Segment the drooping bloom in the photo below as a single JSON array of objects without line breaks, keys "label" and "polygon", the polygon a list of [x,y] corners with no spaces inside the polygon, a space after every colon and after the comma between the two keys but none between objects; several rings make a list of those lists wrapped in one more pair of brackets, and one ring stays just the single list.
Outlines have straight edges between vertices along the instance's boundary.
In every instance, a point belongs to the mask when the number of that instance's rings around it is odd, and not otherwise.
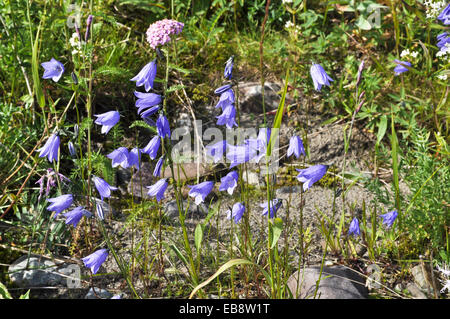
[{"label": "drooping bloom", "polygon": [[191,188],[188,194],[190,196],[194,198],[195,198],[195,204],[198,205],[203,202],[209,193],[210,193],[214,186],[214,183],[211,181],[206,181],[195,185],[189,185],[187,186]]},{"label": "drooping bloom", "polygon": [[157,162],[155,166],[154,173],[153,171],[153,176],[158,177],[160,177],[161,171],[161,169],[163,165],[164,161],[164,157],[162,156]]},{"label": "drooping bloom", "polygon": [[231,80],[233,67],[234,63],[234,56],[231,56],[227,61],[225,67],[224,73],[224,77],[229,80]]},{"label": "drooping bloom", "polygon": [[[228,84],[224,85],[218,88],[214,91],[215,94],[220,96],[223,93],[229,90],[229,88],[230,90],[232,86],[231,84]],[[234,102],[234,92],[233,95],[233,101],[231,102]]]},{"label": "drooping bloom", "polygon": [[234,104],[235,102],[235,98],[233,90],[231,89],[231,85],[225,85],[215,90],[215,94],[220,94],[220,97],[218,103],[215,107],[215,108],[219,108],[219,107],[223,110],[229,106]]},{"label": "drooping bloom", "polygon": [[175,34],[173,35],[178,35],[182,30],[185,24],[169,19],[164,19],[154,23],[150,25],[146,32],[146,38],[152,48],[155,49],[159,45],[163,45],[170,41],[171,41],[170,35]]},{"label": "drooping bloom", "polygon": [[70,194],[65,194],[67,195],[62,195],[55,198],[48,198],[47,201],[51,203],[47,208],[47,210],[52,211],[56,213],[54,216],[55,217],[64,210],[70,207],[73,201],[73,196]]},{"label": "drooping bloom", "polygon": [[41,65],[44,69],[43,79],[47,79],[51,78],[54,82],[58,82],[65,70],[63,64],[55,59],[53,57],[50,61],[41,63]]},{"label": "drooping bloom", "polygon": [[220,161],[223,157],[224,153],[226,152],[227,144],[226,140],[223,140],[219,142],[212,145],[210,145],[206,146],[207,154],[209,156],[213,157],[214,164]]},{"label": "drooping bloom", "polygon": [[46,174],[42,175],[41,178],[35,183],[40,185],[40,190],[38,200],[40,199],[43,193],[44,187],[44,179],[47,178],[46,188],[46,192],[45,195],[48,196],[51,188],[55,186],[56,184],[56,179],[54,178],[59,178],[63,182],[70,182],[70,179],[69,179],[62,174],[60,173],[55,172],[52,168],[47,169],[47,170]]},{"label": "drooping bloom", "polygon": [[350,224],[348,232],[350,236],[351,234],[354,235],[356,237],[360,235],[360,230],[358,218],[354,217]]},{"label": "drooping bloom", "polygon": [[235,120],[235,117],[236,111],[233,105],[234,104],[229,104],[223,109],[223,113],[219,116],[215,117],[219,120],[217,120],[217,125],[226,125],[227,129],[232,129],[234,125],[235,126],[239,126],[238,125]]},{"label": "drooping bloom", "polygon": [[108,256],[109,252],[108,249],[100,249],[82,259],[86,267],[90,268],[93,274],[96,274],[98,270]]},{"label": "drooping bloom", "polygon": [[228,145],[229,150],[226,154],[226,157],[229,162],[230,160],[230,169],[238,165],[249,161],[257,157],[258,153],[257,149],[256,149],[249,144],[245,144],[241,146],[238,146]]},{"label": "drooping bloom", "polygon": [[[276,198],[270,201],[270,218],[274,218],[278,209],[280,208],[282,204],[282,200],[280,199],[276,199]],[[262,215],[267,215],[269,211],[268,203],[267,201],[260,205],[261,208],[263,208],[263,212]]]},{"label": "drooping bloom", "polygon": [[325,85],[330,86],[330,81],[334,80],[330,77],[328,75],[320,64],[313,64],[310,69],[310,73],[314,84],[314,86],[317,91],[321,91],[322,86]]},{"label": "drooping bloom", "polygon": [[142,68],[142,69],[136,76],[131,79],[131,81],[136,81],[136,86],[139,87],[143,85],[145,86],[145,91],[147,92],[151,89],[153,89],[153,83],[156,76],[157,70],[157,59],[154,59],[154,60],[150,62]]},{"label": "drooping bloom", "polygon": [[135,104],[136,107],[138,107],[138,114],[141,114],[142,111],[155,106],[161,103],[162,99],[161,95],[159,95],[155,93],[144,93],[136,91],[135,90],[134,94],[138,99]]},{"label": "drooping bloom", "polygon": [[148,190],[147,194],[152,197],[156,197],[157,201],[160,202],[160,200],[164,198],[164,193],[167,187],[168,187],[168,182],[167,184],[166,178],[162,179],[161,179],[151,186],[147,186]]},{"label": "drooping bloom", "polygon": [[437,44],[436,44],[439,49],[442,50],[444,49],[446,44],[449,43],[450,43],[450,37],[447,32],[443,32],[437,36]]},{"label": "drooping bloom", "polygon": [[303,183],[303,190],[305,191],[310,188],[313,184],[321,179],[325,174],[329,166],[325,165],[315,165],[305,169],[295,169],[300,173],[297,177],[298,180]]},{"label": "drooping bloom", "polygon": [[74,209],[70,211],[63,214],[66,219],[65,223],[73,225],[75,228],[83,216],[84,216],[90,217],[91,216],[90,212],[86,211],[83,206],[79,206]]},{"label": "drooping bloom", "polygon": [[43,157],[47,156],[49,162],[51,162],[58,159],[58,152],[60,143],[60,139],[58,135],[56,134],[52,134],[48,139],[44,146],[36,151],[40,152],[40,153],[39,157]]},{"label": "drooping bloom", "polygon": [[120,165],[123,169],[129,167],[128,160],[129,153],[127,148],[123,147],[120,147],[106,156],[111,159],[112,159],[112,167],[114,168]]},{"label": "drooping bloom", "polygon": [[104,211],[102,206],[100,202],[97,201],[96,204],[96,212],[97,216],[100,220],[104,220]]},{"label": "drooping bloom", "polygon": [[93,115],[98,118],[95,121],[96,124],[102,125],[101,133],[103,134],[107,134],[112,127],[117,124],[120,119],[120,115],[118,111],[111,111],[97,115]]},{"label": "drooping bloom", "polygon": [[438,16],[437,19],[438,19],[444,23],[445,25],[449,25],[450,23],[450,3],[449,3]]},{"label": "drooping bloom", "polygon": [[[151,116],[152,115],[158,112],[160,108],[160,105],[156,105],[156,106],[151,107],[144,110],[140,113],[140,115],[144,120]],[[153,126],[155,126],[155,123],[150,124]]]},{"label": "drooping bloom", "polygon": [[221,184],[219,188],[219,191],[224,191],[226,190],[232,196],[234,189],[237,187],[238,183],[239,174],[235,171],[231,171],[225,176],[221,178]]},{"label": "drooping bloom", "polygon": [[127,168],[128,167],[132,167],[134,166],[139,172],[139,167],[141,160],[141,152],[142,150],[138,148],[133,148],[128,154]]},{"label": "drooping bloom", "polygon": [[408,70],[408,68],[403,65],[406,65],[410,67],[411,67],[411,63],[406,61],[401,61],[397,59],[393,60],[395,61],[393,62],[397,64],[397,65],[394,69],[395,75],[397,76],[404,72],[407,72]]},{"label": "drooping bloom", "polygon": [[232,210],[229,210],[225,213],[227,213],[227,218],[229,221],[232,217],[234,220],[235,224],[236,224],[242,219],[243,215],[245,212],[245,206],[240,202],[233,204]]},{"label": "drooping bloom", "polygon": [[69,140],[68,145],[69,152],[72,157],[76,157],[76,152],[75,147],[72,141],[70,141]]},{"label": "drooping bloom", "polygon": [[387,228],[393,227],[392,226],[393,224],[398,215],[397,211],[395,210],[392,211],[385,214],[380,215],[380,216],[383,220],[383,224],[385,224]]},{"label": "drooping bloom", "polygon": [[104,180],[103,179],[96,176],[93,176],[93,180],[96,187],[100,195],[102,200],[103,200],[104,197],[109,198],[111,195],[111,190],[116,190],[119,188],[112,186],[111,186]]},{"label": "drooping bloom", "polygon": [[163,138],[168,135],[169,139],[171,135],[170,128],[168,120],[165,116],[161,114],[158,119],[156,123],[158,135],[162,138]]},{"label": "drooping bloom", "polygon": [[302,153],[305,157],[306,156],[303,144],[301,138],[298,136],[293,136],[290,138],[289,147],[287,151],[287,156],[289,157],[293,154],[298,159]]},{"label": "drooping bloom", "polygon": [[153,160],[156,158],[157,154],[160,144],[160,137],[157,135],[156,134],[142,150],[142,152],[149,155],[152,160]]}]

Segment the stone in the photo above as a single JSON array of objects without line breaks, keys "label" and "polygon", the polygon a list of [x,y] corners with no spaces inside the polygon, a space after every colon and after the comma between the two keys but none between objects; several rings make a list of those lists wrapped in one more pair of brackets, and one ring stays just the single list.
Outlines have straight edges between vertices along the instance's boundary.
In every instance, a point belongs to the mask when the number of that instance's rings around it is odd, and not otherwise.
[{"label": "stone", "polygon": [[[183,200],[183,207],[185,210],[189,203],[189,206],[186,218],[198,219],[206,217],[208,213],[208,206],[204,203],[200,203],[200,205],[196,205],[191,199],[188,203],[188,200]],[[176,199],[171,201],[167,202],[164,206],[163,210],[166,216],[173,220],[178,220],[179,214]]]},{"label": "stone", "polygon": [[113,294],[108,291],[107,290],[95,287],[91,287],[85,297],[85,299],[109,299],[114,296],[113,295]]},{"label": "stone", "polygon": [[406,288],[415,300],[416,299],[427,299],[427,297],[420,289],[415,283],[409,283],[406,287]]},{"label": "stone", "polygon": [[[190,163],[182,163],[178,165],[174,165],[174,175],[175,175],[174,179],[176,180],[180,179],[180,182],[191,180],[195,180],[197,177],[197,170],[198,168],[198,175],[201,177],[206,175],[211,172],[207,165],[201,163],[198,167],[196,162],[192,162]],[[172,173],[171,169],[168,165],[161,174],[161,178],[168,178],[172,177]]]},{"label": "stone", "polygon": [[[262,87],[260,82],[249,82],[247,83],[239,83],[239,97],[240,109],[242,112],[249,113],[261,114],[263,109],[262,106]],[[281,86],[275,83],[269,82],[264,82],[264,102],[266,111],[277,109],[281,98],[281,96],[277,93],[281,90]]]},{"label": "stone", "polygon": [[250,171],[246,173],[244,172],[242,176],[244,181],[250,185],[256,186],[260,186],[260,179],[258,174]]},{"label": "stone", "polygon": [[[320,284],[317,293],[316,298],[321,299],[366,299],[368,296],[368,291],[365,285],[365,280],[354,271],[343,266],[337,265],[339,266],[329,266],[323,267]],[[298,283],[300,284],[298,291],[299,292],[298,299],[313,298],[316,287],[316,283],[319,278],[320,270],[320,266],[311,266],[300,271],[300,277],[299,282],[297,282],[299,271],[295,272],[288,280],[287,284],[295,299]]]},{"label": "stone", "polygon": [[33,256],[28,257],[28,255],[24,255],[11,264],[8,269],[10,279],[16,286],[24,288],[31,287],[48,287],[65,286],[67,281],[65,274],[58,271],[58,266],[53,261],[46,259]]},{"label": "stone", "polygon": [[428,266],[426,265],[422,266],[423,265],[417,265],[411,269],[411,274],[413,275],[414,281],[417,285],[417,287],[423,291],[425,293],[430,295],[434,294],[433,285],[432,287],[431,279],[430,270]]}]

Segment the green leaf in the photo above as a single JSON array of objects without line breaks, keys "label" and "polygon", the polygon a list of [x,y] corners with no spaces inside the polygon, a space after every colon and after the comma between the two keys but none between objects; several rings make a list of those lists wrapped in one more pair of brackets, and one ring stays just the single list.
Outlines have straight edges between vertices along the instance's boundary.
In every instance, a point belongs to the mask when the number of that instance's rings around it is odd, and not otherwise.
[{"label": "green leaf", "polygon": [[364,30],[371,30],[372,28],[371,24],[363,17],[361,15],[355,25],[361,29]]},{"label": "green leaf", "polygon": [[197,250],[198,253],[200,250],[203,237],[203,234],[204,228],[203,224],[197,224],[196,228],[195,229],[195,238],[194,236],[195,242],[195,246]]},{"label": "green leaf", "polygon": [[156,128],[152,126],[141,120],[136,120],[131,124],[129,128],[138,127],[140,127],[148,129],[152,131],[152,133],[156,133]]},{"label": "green leaf", "polygon": [[6,287],[3,283],[0,282],[0,299],[12,299],[12,298],[8,291]]},{"label": "green leaf", "polygon": [[29,299],[29,295],[30,291],[29,289],[27,292],[19,297],[19,299]]},{"label": "green leaf", "polygon": [[271,248],[272,250],[275,246],[281,235],[283,227],[283,222],[281,218],[274,218],[274,219],[269,222],[271,222],[273,226],[272,231],[272,235]]},{"label": "green leaf", "polygon": [[380,120],[378,128],[377,140],[376,144],[377,143],[378,145],[384,136],[386,132],[387,128],[387,116],[385,115],[383,115]]}]

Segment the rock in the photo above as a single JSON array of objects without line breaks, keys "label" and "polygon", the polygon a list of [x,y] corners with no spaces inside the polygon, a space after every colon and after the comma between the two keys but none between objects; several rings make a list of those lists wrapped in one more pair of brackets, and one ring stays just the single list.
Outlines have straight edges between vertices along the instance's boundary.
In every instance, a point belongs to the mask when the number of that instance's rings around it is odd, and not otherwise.
[{"label": "rock", "polygon": [[[249,82],[247,83],[239,83],[239,97],[240,109],[242,112],[249,113],[261,114],[263,109],[262,106],[262,87],[260,82]],[[264,100],[266,111],[277,109],[280,101],[281,97],[277,92],[281,90],[281,86],[275,83],[269,82],[264,82]]]},{"label": "rock", "polygon": [[414,282],[418,285],[416,286],[424,292],[430,295],[434,293],[433,287],[431,282],[430,269],[425,264],[424,266],[420,265],[417,265],[411,269],[411,272],[413,276],[414,280]]},{"label": "rock", "polygon": [[256,186],[260,186],[260,178],[258,174],[250,171],[246,173],[244,172],[242,176],[244,181],[245,182],[251,185]]},{"label": "rock", "polygon": [[67,278],[64,273],[65,271],[60,272],[60,268],[65,268],[65,266],[58,267],[53,261],[46,259],[33,256],[28,257],[27,255],[24,255],[11,264],[8,269],[10,280],[19,287],[27,288],[28,287],[45,287],[66,286]]},{"label": "rock", "polygon": [[85,297],[85,299],[109,299],[113,297],[113,294],[108,291],[107,290],[95,287],[91,287]]},{"label": "rock", "polygon": [[[323,267],[323,271],[321,276],[321,280],[319,286],[316,297],[319,299],[366,299],[368,295],[368,291],[365,286],[365,282],[363,278],[355,272],[345,267],[337,265],[339,266],[335,266]],[[320,266],[312,266],[304,269],[300,271],[300,277],[299,282],[300,286],[298,290],[299,294],[298,299],[313,298],[316,287],[316,283],[319,278]],[[294,297],[297,290],[297,280],[299,272],[297,270],[288,280],[288,286]]]},{"label": "rock", "polygon": [[280,187],[276,190],[277,194],[277,196],[280,194],[299,193],[297,194],[301,193],[302,187],[303,186],[297,185],[293,186],[284,186]]},{"label": "rock", "polygon": [[[196,219],[205,218],[208,213],[208,206],[204,203],[200,203],[200,205],[196,205],[193,201],[183,200],[183,207],[185,210],[189,203],[189,206],[186,218]],[[178,221],[179,215],[177,204],[176,200],[172,200],[164,205],[163,211],[164,211],[166,216],[173,220]]]},{"label": "rock", "polygon": [[415,300],[416,299],[427,299],[427,297],[420,289],[415,283],[409,283],[406,287],[406,288]]},{"label": "rock", "polygon": [[[197,178],[197,170],[198,168],[198,173],[200,177],[204,176],[210,173],[211,169],[206,165],[201,163],[197,168],[197,162],[192,162],[188,163],[181,163],[177,165],[174,165],[174,175],[175,175],[174,179],[177,180],[179,175],[180,182],[188,181],[189,180],[193,180]],[[168,165],[161,174],[161,178],[168,178],[172,177],[172,173],[171,169]]]}]

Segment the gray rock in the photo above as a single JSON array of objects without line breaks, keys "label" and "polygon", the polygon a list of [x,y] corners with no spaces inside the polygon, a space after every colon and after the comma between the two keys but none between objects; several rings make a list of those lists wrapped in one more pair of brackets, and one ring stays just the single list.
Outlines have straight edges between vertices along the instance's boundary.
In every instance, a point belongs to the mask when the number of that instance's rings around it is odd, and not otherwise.
[{"label": "gray rock", "polygon": [[19,287],[52,287],[66,285],[67,277],[60,273],[56,264],[50,260],[32,256],[28,259],[28,255],[25,255],[16,260],[14,263],[9,266],[8,270],[11,281]]},{"label": "gray rock", "polygon": [[415,283],[409,283],[406,287],[406,288],[415,300],[416,299],[427,299],[427,297],[420,289]]},{"label": "gray rock", "polygon": [[[321,299],[366,299],[368,295],[368,291],[365,286],[363,278],[355,272],[343,266],[328,266],[323,268],[321,279],[317,293],[316,298]],[[295,272],[289,279],[287,284],[294,297],[297,290],[298,282],[300,285],[298,290],[299,294],[298,299],[313,298],[316,287],[316,283],[319,278],[320,270],[320,266],[315,266],[302,269],[300,272],[300,278],[298,277],[299,271]]]},{"label": "gray rock", "polygon": [[260,186],[260,177],[257,173],[249,171],[250,172],[245,173],[242,175],[244,182],[248,183],[250,185],[256,186]]},{"label": "gray rock", "polygon": [[[239,88],[240,108],[242,112],[259,114],[262,113],[262,87],[260,82],[249,82],[247,83],[239,83]],[[278,84],[270,82],[264,82],[264,99],[265,107],[267,111],[277,109],[281,96],[277,93],[282,88]]]},{"label": "gray rock", "polygon": [[85,297],[85,299],[109,299],[114,296],[113,295],[113,294],[108,291],[107,290],[95,287],[91,287]]},{"label": "gray rock", "polygon": [[[196,205],[193,201],[183,200],[183,208],[186,210],[188,203],[189,205],[188,210],[186,218],[191,219],[198,219],[206,217],[208,213],[208,206],[204,203],[199,204],[201,205]],[[163,209],[166,216],[173,220],[178,221],[179,215],[176,199],[171,201],[166,203]]]},{"label": "gray rock", "polygon": [[[423,291],[425,293],[431,296],[434,292],[434,291],[431,278],[430,269],[427,265],[421,266],[423,265],[417,265],[411,269],[411,272],[413,276],[414,280],[414,281],[417,285],[417,287]],[[436,281],[436,286],[438,287],[437,283]]]}]

